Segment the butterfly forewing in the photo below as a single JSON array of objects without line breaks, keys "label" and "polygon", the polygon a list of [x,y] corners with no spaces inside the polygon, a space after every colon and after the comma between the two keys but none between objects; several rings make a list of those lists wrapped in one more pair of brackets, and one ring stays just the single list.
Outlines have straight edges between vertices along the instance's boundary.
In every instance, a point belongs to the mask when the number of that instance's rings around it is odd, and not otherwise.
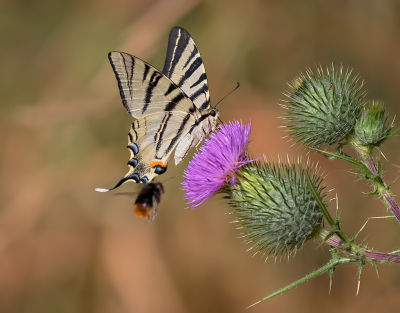
[{"label": "butterfly forewing", "polygon": [[123,104],[126,109],[133,117],[138,118],[159,112],[179,110],[185,112],[192,112],[196,114],[197,109],[186,95],[177,85],[155,68],[143,61],[129,54],[120,52],[109,52],[109,59],[118,82],[118,85]]},{"label": "butterfly forewing", "polygon": [[176,27],[171,30],[169,37],[168,48],[163,73],[173,81],[179,87],[183,90],[190,99],[194,102],[198,109],[202,112],[210,107],[210,99],[207,78],[204,65],[198,49],[192,38],[187,31],[180,27]]}]

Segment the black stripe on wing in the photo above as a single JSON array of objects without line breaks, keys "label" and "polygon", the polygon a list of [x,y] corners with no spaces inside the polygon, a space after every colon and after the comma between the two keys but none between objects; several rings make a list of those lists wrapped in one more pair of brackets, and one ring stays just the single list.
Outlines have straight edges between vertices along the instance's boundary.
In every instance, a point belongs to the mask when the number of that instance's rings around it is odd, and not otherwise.
[{"label": "black stripe on wing", "polygon": [[173,81],[177,86],[181,88],[192,101],[195,100],[195,104],[199,108],[200,112],[210,107],[210,100],[208,92],[208,85],[204,65],[198,49],[189,33],[182,28],[176,27],[170,31],[167,53],[164,66],[163,73],[165,75]]},{"label": "black stripe on wing", "polygon": [[191,114],[189,114],[185,116],[185,117],[182,121],[180,126],[175,136],[171,141],[165,153],[167,154],[171,152],[177,142],[178,139],[180,138],[183,131],[191,116]]},{"label": "black stripe on wing", "polygon": [[[193,102],[194,101],[201,95],[206,93],[207,90],[208,92],[208,85],[204,85],[203,88],[198,90],[190,96],[190,98]],[[200,111],[201,111],[209,107],[209,102],[205,101],[201,104]]]},{"label": "black stripe on wing", "polygon": [[[190,88],[192,88],[207,80],[207,77],[205,73],[202,73],[196,82],[191,85]],[[208,90],[208,86],[206,83],[205,86],[207,86],[207,90]]]},{"label": "black stripe on wing", "polygon": [[146,63],[144,63],[145,68],[142,80],[143,83],[146,79],[150,69],[150,66]]},{"label": "black stripe on wing", "polygon": [[175,108],[179,103],[182,99],[185,99],[185,95],[181,92],[176,96],[165,106],[164,111],[173,111]]},{"label": "black stripe on wing", "polygon": [[170,113],[168,113],[167,116],[163,122],[161,123],[159,131],[156,133],[155,137],[155,141],[157,141],[156,152],[158,152],[161,147],[162,142],[164,133],[168,125],[169,119],[171,118],[172,114]]},{"label": "black stripe on wing", "polygon": [[[153,94],[153,89],[156,88],[157,85],[162,76],[161,75],[159,72],[154,71],[150,79],[150,81],[146,91],[145,99],[145,103],[142,109],[142,115],[144,114],[151,102],[151,98]],[[146,70],[145,72],[145,75],[147,75]],[[148,68],[146,67],[145,67],[145,70]],[[143,80],[144,81],[145,77]]]},{"label": "black stripe on wing", "polygon": [[[114,62],[112,58],[112,54],[113,52],[108,53],[108,58],[112,67],[114,73],[117,80],[121,98],[124,106],[127,111],[130,112],[130,109],[128,105],[128,101],[127,101],[120,77],[118,72],[116,69]],[[132,78],[127,82],[127,85],[129,89],[129,94],[132,95],[132,79],[134,72],[135,61],[134,57],[131,56],[132,61],[132,65],[130,68],[130,75],[128,74],[128,70],[126,66],[126,64],[125,67],[126,74],[128,80],[128,76]],[[122,58],[123,58],[125,65],[125,63],[125,59],[121,53]]]},{"label": "black stripe on wing", "polygon": [[184,51],[189,43],[190,36],[188,32],[182,28],[178,27],[174,27],[169,34],[167,54],[163,70],[164,75],[170,78]]},{"label": "black stripe on wing", "polygon": [[176,89],[178,88],[176,85],[171,83],[167,91],[164,95],[167,96],[171,93]]},{"label": "black stripe on wing", "polygon": [[184,66],[185,69],[191,61],[199,51],[198,50],[196,46],[193,46],[193,50],[190,56],[187,60]]},{"label": "black stripe on wing", "polygon": [[[191,65],[189,69],[185,71],[178,84],[176,84],[180,87],[182,87],[184,84],[194,73],[203,63],[201,57],[198,57]],[[204,73],[203,73],[201,74],[206,74]]]}]

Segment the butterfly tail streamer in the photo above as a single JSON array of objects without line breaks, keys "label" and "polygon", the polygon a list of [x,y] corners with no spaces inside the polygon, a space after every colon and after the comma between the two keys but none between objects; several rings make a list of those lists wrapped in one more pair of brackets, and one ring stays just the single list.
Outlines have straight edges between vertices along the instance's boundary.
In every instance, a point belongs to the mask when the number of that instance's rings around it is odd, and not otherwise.
[{"label": "butterfly tail streamer", "polygon": [[113,189],[101,188],[96,188],[95,191],[100,192],[107,192]]},{"label": "butterfly tail streamer", "polygon": [[110,189],[106,188],[96,188],[95,191],[100,192],[107,192],[113,190],[117,188],[126,182],[133,179],[132,178],[131,176],[127,176],[123,178],[114,186],[114,187]]}]

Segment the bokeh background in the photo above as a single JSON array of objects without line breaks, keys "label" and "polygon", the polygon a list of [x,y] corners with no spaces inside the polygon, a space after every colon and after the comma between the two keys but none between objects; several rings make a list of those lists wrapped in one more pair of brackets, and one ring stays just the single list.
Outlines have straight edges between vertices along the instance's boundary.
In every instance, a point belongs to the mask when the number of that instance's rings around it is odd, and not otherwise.
[{"label": "bokeh background", "polygon": [[[212,99],[215,104],[240,82],[242,86],[219,106],[223,120],[241,119],[252,123],[251,148],[256,156],[306,158],[308,150],[289,142],[278,118],[283,112],[279,106],[288,81],[306,68],[333,63],[352,68],[365,81],[369,99],[384,100],[392,116],[400,114],[400,4],[397,0],[277,1],[102,0],[80,1],[54,0],[1,0],[0,5],[0,167],[0,312],[105,312],[243,312],[247,306],[324,264],[330,258],[327,249],[309,241],[292,259],[252,257],[234,225],[226,203],[217,196],[196,210],[187,209],[180,188],[182,173],[191,157],[177,167],[172,164],[162,178],[175,177],[164,184],[166,192],[159,207],[159,214],[154,222],[147,224],[132,213],[133,198],[96,193],[95,187],[112,187],[126,172],[129,153],[126,148],[127,134],[132,120],[122,106],[115,78],[107,59],[107,52],[114,50],[129,52],[162,70],[169,31],[174,26],[184,27],[191,33],[201,51],[208,75]],[[248,312],[397,312],[400,304],[400,269],[398,265],[380,265],[379,279],[371,266],[366,266],[362,276],[360,292],[356,297],[357,271],[355,264],[337,268],[330,295],[328,275],[322,275],[291,291],[251,308]],[[353,236],[369,217],[387,215],[383,203],[366,195],[370,189],[364,181],[358,181],[344,162],[324,160],[320,155],[311,153],[307,156],[318,163],[328,175],[324,182],[329,186],[331,199],[338,195],[342,226],[348,236]],[[383,251],[399,249],[400,231],[396,220],[372,220],[360,235],[370,246]],[[400,151],[398,136],[383,146],[383,166],[387,180],[392,181],[399,177]],[[125,184],[120,191],[140,190],[135,184]],[[399,193],[400,185],[399,181],[392,186],[394,194]],[[329,209],[334,213],[333,201]]]}]

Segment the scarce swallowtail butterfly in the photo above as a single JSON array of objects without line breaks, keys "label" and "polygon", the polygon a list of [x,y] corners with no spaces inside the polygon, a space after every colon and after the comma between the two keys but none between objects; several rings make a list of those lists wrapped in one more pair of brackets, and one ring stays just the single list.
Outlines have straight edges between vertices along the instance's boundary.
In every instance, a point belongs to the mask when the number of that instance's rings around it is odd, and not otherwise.
[{"label": "scarce swallowtail butterfly", "polygon": [[211,107],[208,84],[204,65],[198,49],[188,32],[184,28],[175,27],[170,31],[167,53],[164,68],[162,72],[136,57],[122,52],[110,52],[108,56],[117,80],[120,93],[124,107],[136,119],[132,124],[128,137],[128,148],[132,156],[128,162],[129,172],[111,189],[98,188],[97,191],[104,192],[114,189],[126,182],[131,181],[138,183],[148,183],[157,175],[163,174],[167,169],[167,164],[174,149],[176,148],[174,158],[176,164],[180,163],[186,156],[191,148],[197,145],[211,132],[215,129],[219,113],[217,109]]}]

